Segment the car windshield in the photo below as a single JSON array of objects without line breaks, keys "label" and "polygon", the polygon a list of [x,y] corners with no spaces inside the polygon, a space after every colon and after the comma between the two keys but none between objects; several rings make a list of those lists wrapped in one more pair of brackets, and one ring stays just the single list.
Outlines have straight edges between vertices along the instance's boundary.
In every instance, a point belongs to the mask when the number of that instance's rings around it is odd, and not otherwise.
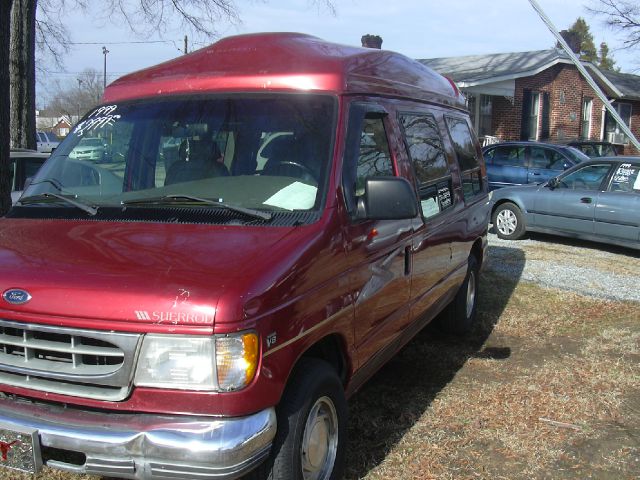
[{"label": "car windshield", "polygon": [[[96,108],[83,118],[55,151],[25,192],[23,206],[29,209],[38,198],[48,208],[69,208],[64,202],[50,200],[52,193],[78,199],[99,209],[112,207],[143,208],[164,208],[179,204],[179,208],[215,208],[226,204],[243,209],[284,212],[320,210],[329,170],[336,101],[329,95],[269,95],[183,98],[105,105]],[[83,155],[78,146],[100,146],[100,155]]]},{"label": "car windshield", "polygon": [[82,138],[78,144],[78,146],[102,146],[103,144],[102,140],[99,138]]},{"label": "car windshield", "polygon": [[574,147],[569,146],[564,149],[565,152],[571,159],[577,163],[585,161],[590,159],[590,157],[578,149]]}]

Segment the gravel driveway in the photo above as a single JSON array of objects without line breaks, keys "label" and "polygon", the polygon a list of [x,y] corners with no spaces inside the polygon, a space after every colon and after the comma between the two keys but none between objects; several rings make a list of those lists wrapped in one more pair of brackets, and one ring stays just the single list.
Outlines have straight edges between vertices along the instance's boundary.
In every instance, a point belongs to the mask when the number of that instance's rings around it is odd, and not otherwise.
[{"label": "gravel driveway", "polygon": [[622,300],[640,302],[640,251],[540,234],[530,234],[525,240],[511,241],[501,240],[494,234],[489,234],[489,257],[487,268],[499,274],[506,275],[550,287],[562,289],[584,295],[614,300]]}]

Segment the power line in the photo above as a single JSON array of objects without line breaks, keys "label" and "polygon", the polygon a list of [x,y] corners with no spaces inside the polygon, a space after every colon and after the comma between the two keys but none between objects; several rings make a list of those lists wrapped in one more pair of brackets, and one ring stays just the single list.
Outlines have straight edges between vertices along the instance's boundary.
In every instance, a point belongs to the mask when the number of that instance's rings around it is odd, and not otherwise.
[{"label": "power line", "polygon": [[146,41],[122,41],[116,42],[112,41],[104,42],[66,42],[66,44],[71,45],[110,45],[133,44],[149,44],[166,43],[170,43],[175,44],[176,40],[148,40]]}]

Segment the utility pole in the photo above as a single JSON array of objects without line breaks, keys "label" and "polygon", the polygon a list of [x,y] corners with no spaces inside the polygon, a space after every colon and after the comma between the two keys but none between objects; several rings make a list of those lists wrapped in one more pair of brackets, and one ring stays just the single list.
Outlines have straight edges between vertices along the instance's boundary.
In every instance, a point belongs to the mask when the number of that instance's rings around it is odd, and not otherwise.
[{"label": "utility pole", "polygon": [[185,35],[184,40],[184,54],[186,55],[188,52],[188,39],[187,35]]},{"label": "utility pole", "polygon": [[78,100],[77,109],[77,116],[76,121],[75,123],[79,122],[80,116],[80,106],[81,86],[83,82],[83,80],[79,78],[77,78],[78,86],[78,95],[77,102]]},{"label": "utility pole", "polygon": [[102,48],[102,52],[104,56],[104,66],[103,75],[104,73],[103,80],[103,90],[106,89],[106,78],[107,58],[107,54],[109,53],[109,49],[108,51],[104,45]]}]

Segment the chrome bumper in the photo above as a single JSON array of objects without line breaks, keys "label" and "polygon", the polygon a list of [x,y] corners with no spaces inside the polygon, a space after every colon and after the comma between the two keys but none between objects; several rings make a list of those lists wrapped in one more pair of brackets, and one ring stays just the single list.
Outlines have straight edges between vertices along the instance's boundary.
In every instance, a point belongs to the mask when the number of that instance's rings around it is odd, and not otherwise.
[{"label": "chrome bumper", "polygon": [[137,479],[235,479],[246,473],[261,462],[268,455],[276,429],[275,409],[270,408],[246,417],[222,418],[96,412],[0,397],[0,423],[26,428],[37,429],[41,448],[46,456],[47,447],[84,454],[87,458],[84,464],[69,463],[64,460],[47,460],[45,465],[73,472]]}]

